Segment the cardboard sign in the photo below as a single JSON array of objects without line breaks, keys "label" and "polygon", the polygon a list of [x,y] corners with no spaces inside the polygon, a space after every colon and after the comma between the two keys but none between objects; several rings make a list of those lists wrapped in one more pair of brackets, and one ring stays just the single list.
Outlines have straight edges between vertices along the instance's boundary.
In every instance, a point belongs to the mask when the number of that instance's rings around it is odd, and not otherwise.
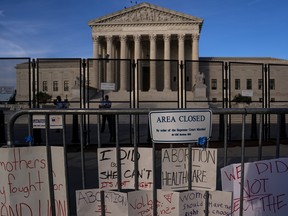
[{"label": "cardboard sign", "polygon": [[202,110],[188,110],[166,111],[153,111],[149,113],[149,122],[151,137],[153,142],[160,143],[190,143],[197,142],[200,137],[205,137],[208,141],[211,135],[212,123],[211,118],[212,114],[210,110],[204,109]]},{"label": "cardboard sign", "polygon": [[[87,189],[85,190],[78,190],[77,189],[76,194],[77,216],[101,216],[102,209],[101,204],[101,190],[97,189]],[[119,192],[113,191],[105,191],[103,196],[104,200],[104,209],[105,215],[109,215],[126,216],[128,215],[128,208],[127,195],[128,194]]]},{"label": "cardboard sign", "polygon": [[[48,165],[46,147],[21,147],[19,148],[4,148],[0,149],[0,215],[20,215],[31,216],[36,214],[39,215],[51,215],[51,204],[48,171]],[[68,215],[67,210],[66,184],[65,177],[64,152],[62,147],[51,147],[53,176],[53,183],[55,198],[55,203],[56,215],[63,216]]]},{"label": "cardboard sign", "polygon": [[[63,119],[62,115],[50,115],[49,118],[50,129],[63,129]],[[46,127],[45,115],[33,115],[32,119],[33,123],[33,129],[45,129]]]},{"label": "cardboard sign", "polygon": [[[129,213],[129,215],[133,216],[138,215],[148,216],[149,215],[153,215],[153,192],[151,191],[134,191],[128,193]],[[157,215],[160,215],[179,216],[179,193],[170,191],[167,191],[157,190]]]},{"label": "cardboard sign", "polygon": [[[249,163],[245,163],[244,168],[245,175],[244,176],[243,205],[243,215],[246,216],[254,215],[269,216],[273,215],[282,216],[287,215],[288,209],[288,189],[286,185],[288,181],[288,158],[278,158],[280,159],[266,160]],[[241,168],[242,170],[241,164],[232,164],[221,169],[222,189],[226,191],[232,191],[234,195],[233,206],[233,215],[235,216],[239,215],[240,201],[240,196]]]},{"label": "cardboard sign", "polygon": [[179,205],[180,210],[179,215],[196,215],[200,216],[205,215],[206,209],[205,210],[206,202],[207,201],[209,202],[208,206],[209,216],[214,216],[231,215],[232,197],[232,193],[230,192],[216,191],[210,191],[207,193],[203,191],[188,191],[180,193],[180,207]]},{"label": "cardboard sign", "polygon": [[[189,148],[170,148],[168,149],[162,149],[162,173],[161,177],[162,185],[162,189],[169,190],[188,190],[188,185],[189,155]],[[211,191],[216,189],[217,163],[217,149],[212,149],[192,148],[191,152],[192,160],[192,180],[191,178],[192,189],[197,190],[207,190]]]},{"label": "cardboard sign", "polygon": [[[122,174],[121,176],[122,180],[121,184],[123,189],[135,189],[135,175],[138,175],[139,179],[139,189],[151,190],[153,186],[152,164],[152,160],[147,160],[147,158],[151,158],[152,152],[152,148],[138,148],[137,161],[138,159],[138,172],[137,174],[134,168],[134,160],[135,162],[134,153],[134,148],[121,148],[120,152],[121,170]],[[116,148],[98,148],[98,161],[99,183],[99,189],[118,189],[117,172]]]}]

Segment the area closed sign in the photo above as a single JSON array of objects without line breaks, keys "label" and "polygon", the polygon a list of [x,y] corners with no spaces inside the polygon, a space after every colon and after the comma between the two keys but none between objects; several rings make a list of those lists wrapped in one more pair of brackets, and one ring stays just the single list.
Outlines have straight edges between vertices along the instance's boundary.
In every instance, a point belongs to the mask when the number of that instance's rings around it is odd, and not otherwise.
[{"label": "area closed sign", "polygon": [[211,117],[212,115],[211,110],[207,109],[199,110],[190,109],[188,110],[164,111],[151,111],[149,114],[149,124],[151,137],[153,142],[160,143],[188,143],[197,142],[199,138],[205,137],[209,140],[211,133],[212,124]]}]

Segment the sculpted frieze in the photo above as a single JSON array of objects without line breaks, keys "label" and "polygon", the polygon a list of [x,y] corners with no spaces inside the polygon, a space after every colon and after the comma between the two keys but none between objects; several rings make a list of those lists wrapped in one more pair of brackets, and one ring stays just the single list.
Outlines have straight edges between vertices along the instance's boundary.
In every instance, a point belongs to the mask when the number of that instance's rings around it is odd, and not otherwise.
[{"label": "sculpted frieze", "polygon": [[146,7],[148,8],[140,8],[136,10],[114,16],[102,21],[102,22],[109,23],[120,23],[139,22],[165,22],[186,21],[194,21],[186,17],[182,16],[181,16],[175,13],[175,14],[157,10],[152,8]]}]

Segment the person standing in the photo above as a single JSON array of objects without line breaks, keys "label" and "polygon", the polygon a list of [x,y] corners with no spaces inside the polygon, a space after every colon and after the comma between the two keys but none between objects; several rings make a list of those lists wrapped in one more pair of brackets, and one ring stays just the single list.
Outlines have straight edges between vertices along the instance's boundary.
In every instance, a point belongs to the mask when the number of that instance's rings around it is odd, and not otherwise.
[{"label": "person standing", "polygon": [[[112,104],[110,100],[109,101],[109,96],[107,95],[105,95],[104,99],[103,97],[99,105],[99,108],[102,109],[107,109],[111,108]],[[110,129],[109,124],[109,115],[105,114],[103,114],[102,117],[101,132],[102,134],[105,130],[106,121],[108,121],[108,126]]]}]

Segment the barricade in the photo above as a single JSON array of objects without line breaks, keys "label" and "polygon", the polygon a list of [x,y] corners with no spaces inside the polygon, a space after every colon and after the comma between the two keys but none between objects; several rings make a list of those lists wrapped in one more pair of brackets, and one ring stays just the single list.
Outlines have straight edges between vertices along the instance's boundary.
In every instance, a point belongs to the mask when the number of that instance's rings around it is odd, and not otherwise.
[{"label": "barricade", "polygon": [[[245,109],[211,109],[213,115],[221,115],[221,136],[224,142],[216,145],[208,140],[205,146],[200,145],[199,141],[183,144],[179,143],[167,145],[159,143],[154,143],[143,146],[138,142],[143,130],[147,133],[147,126],[140,130],[141,122],[147,122],[148,114],[153,110],[147,109],[111,109],[107,110],[93,109],[83,109],[47,110],[43,109],[23,110],[17,112],[12,115],[7,126],[7,149],[18,149],[10,154],[18,161],[15,157],[22,156],[19,144],[15,142],[15,124],[20,116],[27,116],[27,122],[28,132],[25,138],[27,149],[23,150],[29,152],[29,148],[33,147],[33,129],[35,125],[44,132],[43,146],[38,146],[38,151],[44,148],[48,175],[49,192],[48,196],[51,203],[51,215],[79,215],[87,215],[90,207],[87,203],[94,204],[93,210],[102,215],[117,215],[126,215],[150,213],[152,215],[209,215],[209,211],[216,215],[225,215],[229,212],[234,211],[241,215],[246,215],[249,208],[247,201],[247,194],[257,196],[254,186],[257,184],[259,192],[264,184],[269,184],[268,180],[252,182],[248,192],[245,176],[248,171],[244,169],[244,163],[259,161],[265,159],[275,159],[287,156],[286,148],[281,142],[281,128],[283,124],[283,117],[288,113],[288,109],[261,109],[257,108]],[[55,155],[61,153],[60,149],[54,149],[56,143],[51,143],[51,130],[61,129],[61,141],[60,145],[63,150],[63,164],[66,187],[67,200],[62,201],[58,199],[61,183],[54,175],[61,175],[54,163],[59,160]],[[100,130],[100,116],[103,114],[115,116],[115,127],[116,141],[108,145],[102,141]],[[225,178],[216,177],[216,172],[218,176],[223,168],[230,180],[239,180],[240,189],[239,199],[233,201],[233,207],[227,203],[232,194],[223,193],[217,194]],[[262,118],[267,115],[275,115],[277,118],[275,142],[269,144],[275,153],[270,151],[267,157],[266,152],[266,147],[262,137],[265,137]],[[236,115],[241,116],[241,127],[238,131],[241,135],[241,143],[235,148],[229,138],[230,117]],[[69,149],[72,142],[67,140],[67,121],[75,122],[79,123],[80,144],[74,145],[79,148],[74,152]],[[253,147],[255,154],[251,156],[251,146],[247,146],[246,141],[250,134],[247,128],[246,117],[253,114],[253,129],[258,128],[258,139]],[[93,145],[96,149],[88,150],[92,145],[87,142],[87,129],[85,125],[87,119],[94,119],[97,127],[93,130],[97,135],[97,142]],[[275,168],[273,164],[285,164],[280,160],[256,164],[259,172],[265,172],[265,166],[270,163],[271,170],[278,169],[282,167]],[[128,128],[132,135],[132,139],[126,136],[120,123],[123,118],[130,123]],[[206,186],[200,190],[206,175],[216,183],[212,187]],[[284,195],[276,195],[279,202],[277,206],[279,212],[283,206],[280,202]],[[228,175],[229,166],[236,163],[238,167],[233,168],[236,173],[232,172]],[[258,127],[255,126],[255,114],[258,118]],[[128,140],[125,145],[121,143],[123,137]],[[257,201],[266,202],[267,197],[263,197]],[[188,182],[187,186],[180,185],[181,181]],[[262,204],[265,211],[269,211],[267,205]],[[26,158],[27,167],[31,167],[27,161],[33,161]],[[187,172],[179,172],[184,166]],[[75,140],[75,134],[68,137]],[[39,161],[40,156],[37,156],[34,162]],[[215,164],[214,175],[211,168]],[[180,192],[184,186],[186,193]],[[258,209],[257,216],[263,212]],[[34,196],[31,190],[29,196]],[[76,130],[74,124],[72,132]],[[195,166],[202,168],[195,170]]]}]

